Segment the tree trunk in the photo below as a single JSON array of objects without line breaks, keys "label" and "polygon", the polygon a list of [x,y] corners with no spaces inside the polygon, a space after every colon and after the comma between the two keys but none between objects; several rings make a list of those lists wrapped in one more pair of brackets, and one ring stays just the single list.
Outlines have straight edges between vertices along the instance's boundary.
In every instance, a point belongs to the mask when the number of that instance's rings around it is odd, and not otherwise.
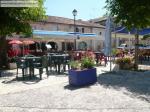
[{"label": "tree trunk", "polygon": [[139,37],[138,30],[136,31],[135,40],[135,61],[134,66],[135,70],[138,70],[138,56],[139,52],[138,54],[139,48],[138,44],[139,46]]},{"label": "tree trunk", "polygon": [[7,45],[6,36],[0,36],[0,68],[3,68],[1,69],[6,68],[8,67],[8,61],[7,50],[8,46]]}]

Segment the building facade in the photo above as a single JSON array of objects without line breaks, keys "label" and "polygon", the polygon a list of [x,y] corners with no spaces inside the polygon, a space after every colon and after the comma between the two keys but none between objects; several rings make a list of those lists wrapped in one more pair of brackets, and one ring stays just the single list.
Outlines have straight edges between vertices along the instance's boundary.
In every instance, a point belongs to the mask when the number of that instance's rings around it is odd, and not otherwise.
[{"label": "building facade", "polygon": [[[112,45],[113,47],[117,47],[121,45],[122,44],[126,44],[131,47],[135,45],[135,36],[134,31],[133,29],[130,33],[125,27],[120,26],[122,25],[118,23],[117,25],[114,25],[112,31],[113,29],[112,34]],[[146,45],[150,45],[150,39],[143,40],[143,36],[149,34],[150,32],[150,28],[144,28],[146,29],[142,29],[139,33],[140,44]],[[97,18],[89,20],[89,22],[94,23],[105,26],[107,18],[108,17],[100,17],[102,18]],[[113,18],[113,22],[114,20],[116,18]]]},{"label": "building facade", "polygon": [[[36,39],[39,38],[44,41],[45,41],[53,47],[57,48],[57,50],[71,50],[74,48],[76,48],[76,50],[85,50],[90,49],[94,51],[100,51],[103,47],[104,46],[103,44],[105,32],[105,27],[101,25],[93,23],[91,23],[88,21],[77,20],[76,19],[75,24],[73,19],[66,18],[53,16],[48,16],[45,20],[37,22],[31,23],[31,24],[33,31],[48,32],[48,34],[46,35],[37,35],[36,33],[32,36]],[[69,37],[71,38],[67,38],[66,33],[73,34]],[[55,42],[55,45],[52,45],[52,43],[54,44]],[[90,36],[93,35],[94,33],[94,36]]]}]

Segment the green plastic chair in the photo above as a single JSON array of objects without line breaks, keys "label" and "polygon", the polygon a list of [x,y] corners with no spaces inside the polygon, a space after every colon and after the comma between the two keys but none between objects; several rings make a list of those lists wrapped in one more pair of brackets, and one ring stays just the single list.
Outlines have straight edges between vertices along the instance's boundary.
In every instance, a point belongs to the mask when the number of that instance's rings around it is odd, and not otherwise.
[{"label": "green plastic chair", "polygon": [[44,67],[46,69],[46,73],[48,77],[48,57],[46,56],[42,56],[40,60],[36,60],[36,62],[33,62],[33,66],[35,69],[39,69],[40,80],[41,78],[42,80],[42,75]]},{"label": "green plastic chair", "polygon": [[16,58],[17,71],[16,78],[18,78],[18,69],[22,69],[22,74],[24,80],[25,73],[26,75],[28,65],[27,61],[20,58]]}]

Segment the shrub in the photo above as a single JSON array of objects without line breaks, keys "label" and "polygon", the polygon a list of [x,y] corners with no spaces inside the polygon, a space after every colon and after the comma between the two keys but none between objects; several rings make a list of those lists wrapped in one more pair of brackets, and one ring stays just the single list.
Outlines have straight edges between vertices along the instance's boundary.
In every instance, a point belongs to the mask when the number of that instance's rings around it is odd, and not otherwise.
[{"label": "shrub", "polygon": [[112,51],[112,55],[116,56],[117,52],[118,52],[117,49],[113,48]]},{"label": "shrub", "polygon": [[88,57],[85,57],[81,59],[81,67],[82,69],[87,68],[93,68],[95,64],[94,65],[94,60],[92,58]]}]

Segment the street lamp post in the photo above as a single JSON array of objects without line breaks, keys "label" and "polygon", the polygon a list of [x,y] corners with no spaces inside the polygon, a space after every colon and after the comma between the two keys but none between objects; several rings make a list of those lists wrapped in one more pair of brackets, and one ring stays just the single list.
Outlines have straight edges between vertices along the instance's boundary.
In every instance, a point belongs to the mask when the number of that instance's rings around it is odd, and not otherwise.
[{"label": "street lamp post", "polygon": [[[76,24],[75,21],[76,23],[76,18],[75,18],[77,14],[77,10],[75,8],[72,12],[72,13],[74,17],[74,34],[75,36],[76,28]],[[76,37],[74,40],[74,50],[76,50]]]}]

